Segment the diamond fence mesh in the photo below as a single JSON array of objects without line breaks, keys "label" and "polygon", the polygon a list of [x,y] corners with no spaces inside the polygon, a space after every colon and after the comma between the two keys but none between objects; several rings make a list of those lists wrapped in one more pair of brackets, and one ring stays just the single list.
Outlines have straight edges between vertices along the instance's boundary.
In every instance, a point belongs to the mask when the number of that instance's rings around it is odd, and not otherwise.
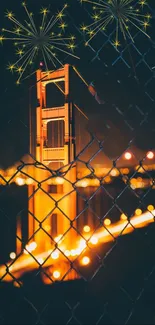
[{"label": "diamond fence mesh", "polygon": [[[57,94],[53,88],[49,88],[45,117],[49,126],[43,134],[43,151],[44,157],[40,159],[40,138],[36,138],[38,121],[36,117],[36,94],[29,96],[31,107],[30,114],[34,121],[28,125],[22,114],[18,119],[5,117],[1,133],[1,145],[2,151],[0,179],[1,264],[0,268],[1,288],[0,324],[155,324],[154,304],[155,286],[154,270],[155,266],[154,217],[155,213],[154,178],[155,163],[154,92],[154,33],[149,40],[140,32],[135,33],[133,42],[129,42],[119,52],[113,45],[113,30],[108,36],[104,31],[102,41],[100,36],[95,43],[83,49],[87,56],[84,64],[76,70],[84,73],[77,74],[77,83],[71,83],[71,88],[75,88],[72,94],[72,100],[65,99],[65,104],[73,115],[63,124],[61,120],[62,99],[61,92],[64,100],[65,88],[60,84]],[[68,20],[77,31],[78,46],[80,51],[85,40],[74,15],[75,9],[71,6],[68,15]],[[54,119],[48,116],[48,108],[59,106]],[[31,145],[36,151],[30,150],[25,156],[25,148],[29,146],[27,139],[31,133]],[[71,155],[67,163],[63,165],[63,154]],[[86,75],[90,82],[95,80],[95,86],[89,82],[85,84],[82,75]],[[69,135],[64,131],[70,122]],[[18,164],[13,162],[23,155]],[[155,12],[150,8],[153,19]],[[153,31],[154,19],[151,20]],[[35,82],[33,90],[38,86]],[[58,99],[58,105],[53,101]],[[84,7],[85,13],[90,16]]]}]

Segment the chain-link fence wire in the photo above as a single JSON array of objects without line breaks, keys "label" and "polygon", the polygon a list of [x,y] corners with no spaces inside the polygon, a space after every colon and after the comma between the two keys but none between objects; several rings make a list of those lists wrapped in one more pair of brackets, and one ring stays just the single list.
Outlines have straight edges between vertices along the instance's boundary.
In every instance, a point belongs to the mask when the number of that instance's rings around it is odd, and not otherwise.
[{"label": "chain-link fence wire", "polygon": [[[50,169],[29,154],[29,161],[23,157],[10,173],[1,170],[1,246],[2,266],[0,270],[1,276],[1,324],[13,324],[17,323],[28,324],[34,323],[39,324],[135,324],[155,323],[154,306],[154,208],[154,166],[153,161],[149,171],[146,155],[147,151],[154,149],[154,62],[154,48],[153,41],[145,40],[146,47],[140,51],[138,45],[143,44],[141,40],[142,35],[138,32],[135,36],[135,44],[131,43],[130,50],[136,51],[131,55],[135,66],[128,70],[131,61],[126,59],[127,48],[123,49],[120,55],[114,48],[114,60],[110,57],[108,45],[112,46],[108,35],[104,51],[91,49],[92,57],[92,66],[96,61],[105,74],[111,74],[108,80],[112,81],[116,72],[116,84],[124,89],[125,79],[130,80],[130,90],[136,74],[136,83],[139,82],[140,96],[141,102],[138,97],[130,105],[122,107],[120,98],[109,104],[109,110],[106,116],[102,113],[106,121],[103,135],[103,126],[94,114],[97,123],[97,129],[91,121],[89,125],[90,136],[89,141],[78,153],[74,161],[66,167],[55,170]],[[36,197],[38,192],[43,196],[47,197],[48,204],[53,206],[50,213],[41,215],[41,220],[37,215],[28,210],[28,201]],[[51,233],[46,222],[57,208],[61,214],[60,224],[65,219],[66,229],[60,239]],[[61,207],[61,203],[66,197],[61,191],[62,182],[69,184],[69,204],[72,204],[72,194],[76,193],[78,204],[76,214],[73,219]],[[46,242],[50,239],[51,247],[48,251],[41,250],[38,254],[35,245],[27,246],[34,241],[34,235]],[[44,187],[46,180],[53,190],[59,187],[60,197],[58,201]],[[34,232],[28,237],[28,215],[37,225]],[[14,255],[9,263],[9,253],[15,251],[15,238],[22,247],[21,252]],[[127,164],[122,160],[125,152],[132,153],[133,165]],[[69,174],[76,166],[78,170],[76,179],[71,182]],[[69,237],[74,238],[74,243],[69,242],[69,248],[63,249],[63,240],[67,242]],[[134,222],[146,212],[150,215],[139,224]],[[16,232],[18,221],[22,219],[22,234]],[[28,128],[23,121],[17,121],[17,125],[29,132]],[[26,188],[35,183],[35,190],[29,195]],[[34,177],[39,169],[43,176],[41,181]],[[124,218],[118,230],[114,228],[120,220],[120,215]],[[96,160],[98,156],[99,169],[96,166]],[[86,229],[88,233],[83,230],[86,225],[91,227]],[[21,186],[13,185],[13,180]],[[120,122],[115,116],[121,116]],[[73,252],[68,252],[71,246]],[[107,65],[105,57],[109,60]],[[138,53],[138,59],[135,54]]]}]

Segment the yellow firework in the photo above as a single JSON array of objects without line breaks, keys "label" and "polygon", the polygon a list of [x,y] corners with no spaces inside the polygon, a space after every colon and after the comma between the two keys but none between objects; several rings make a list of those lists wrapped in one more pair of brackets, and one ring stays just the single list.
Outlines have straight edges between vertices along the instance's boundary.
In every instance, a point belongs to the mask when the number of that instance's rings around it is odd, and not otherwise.
[{"label": "yellow firework", "polygon": [[115,38],[113,43],[117,48],[120,44],[120,31],[125,39],[130,38],[134,43],[134,39],[131,32],[131,28],[133,27],[144,34],[149,37],[146,30],[149,25],[149,23],[151,16],[149,13],[145,14],[143,12],[144,6],[147,6],[146,0],[134,1],[136,0],[98,0],[94,1],[88,0],[80,0],[81,3],[88,3],[91,5],[94,12],[92,17],[94,22],[87,26],[82,24],[81,28],[88,36],[88,40],[86,41],[86,45],[101,31],[105,30],[109,25],[113,23],[115,27]]},{"label": "yellow firework", "polygon": [[9,40],[13,42],[16,48],[16,54],[19,58],[13,63],[9,63],[8,68],[11,72],[17,72],[18,74],[17,84],[19,84],[26,72],[29,70],[28,67],[32,66],[33,63],[39,63],[38,61],[39,59],[43,60],[45,69],[48,71],[51,66],[56,68],[57,64],[62,66],[62,63],[59,57],[59,54],[71,55],[73,58],[79,58],[73,54],[75,47],[75,37],[73,36],[66,37],[64,34],[67,25],[64,21],[64,14],[67,4],[65,4],[61,11],[54,15],[49,18],[49,12],[47,8],[42,8],[41,11],[42,18],[41,23],[38,27],[33,18],[33,14],[29,11],[24,1],[22,5],[25,11],[27,18],[23,23],[17,20],[12,12],[7,12],[6,16],[12,24],[12,29],[2,29],[2,34],[0,37],[0,42],[7,40]]}]

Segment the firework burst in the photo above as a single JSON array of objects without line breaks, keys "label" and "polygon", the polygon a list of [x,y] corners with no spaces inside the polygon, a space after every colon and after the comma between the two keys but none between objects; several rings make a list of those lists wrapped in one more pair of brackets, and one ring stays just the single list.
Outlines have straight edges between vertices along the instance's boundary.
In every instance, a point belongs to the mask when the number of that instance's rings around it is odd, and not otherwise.
[{"label": "firework burst", "polygon": [[144,34],[148,37],[150,36],[146,32],[147,27],[149,26],[149,21],[152,15],[148,14],[143,14],[143,8],[147,5],[146,0],[137,1],[133,0],[98,0],[94,1],[88,0],[80,0],[81,3],[89,3],[92,7],[94,13],[93,13],[92,17],[94,21],[89,26],[83,25],[81,27],[82,31],[88,35],[88,39],[86,42],[86,46],[100,31],[104,31],[110,24],[115,24],[115,38],[113,42],[114,46],[117,47],[120,45],[120,32],[125,40],[128,38],[134,42],[134,39],[131,33],[131,27],[133,27]]},{"label": "firework burst", "polygon": [[80,58],[73,54],[73,52],[76,46],[75,43],[75,36],[66,37],[64,34],[67,25],[64,21],[64,12],[67,7],[67,4],[65,4],[61,11],[60,11],[54,16],[48,18],[49,10],[46,8],[42,8],[41,11],[42,18],[40,26],[37,26],[33,18],[33,14],[29,11],[24,1],[22,5],[25,11],[27,18],[23,23],[17,20],[12,12],[7,12],[6,16],[11,22],[13,26],[11,30],[3,28],[2,30],[2,34],[0,37],[0,41],[2,42],[6,40],[9,40],[13,42],[16,48],[16,54],[18,58],[15,63],[9,63],[8,68],[11,72],[17,72],[18,74],[17,84],[19,84],[23,78],[29,67],[34,63],[38,65],[40,60],[39,59],[43,60],[45,69],[47,72],[52,64],[56,69],[57,65],[62,66],[63,64],[59,58],[59,54],[69,55],[75,58]]}]

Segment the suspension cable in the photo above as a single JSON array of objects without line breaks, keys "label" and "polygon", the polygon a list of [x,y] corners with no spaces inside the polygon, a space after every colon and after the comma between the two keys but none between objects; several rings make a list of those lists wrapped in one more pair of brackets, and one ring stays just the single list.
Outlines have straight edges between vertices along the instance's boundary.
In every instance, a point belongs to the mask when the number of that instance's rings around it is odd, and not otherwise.
[{"label": "suspension cable", "polygon": [[72,67],[76,73],[88,88],[89,85],[86,81],[82,76],[80,73],[77,69],[77,68],[74,67],[76,66],[72,66]]}]

